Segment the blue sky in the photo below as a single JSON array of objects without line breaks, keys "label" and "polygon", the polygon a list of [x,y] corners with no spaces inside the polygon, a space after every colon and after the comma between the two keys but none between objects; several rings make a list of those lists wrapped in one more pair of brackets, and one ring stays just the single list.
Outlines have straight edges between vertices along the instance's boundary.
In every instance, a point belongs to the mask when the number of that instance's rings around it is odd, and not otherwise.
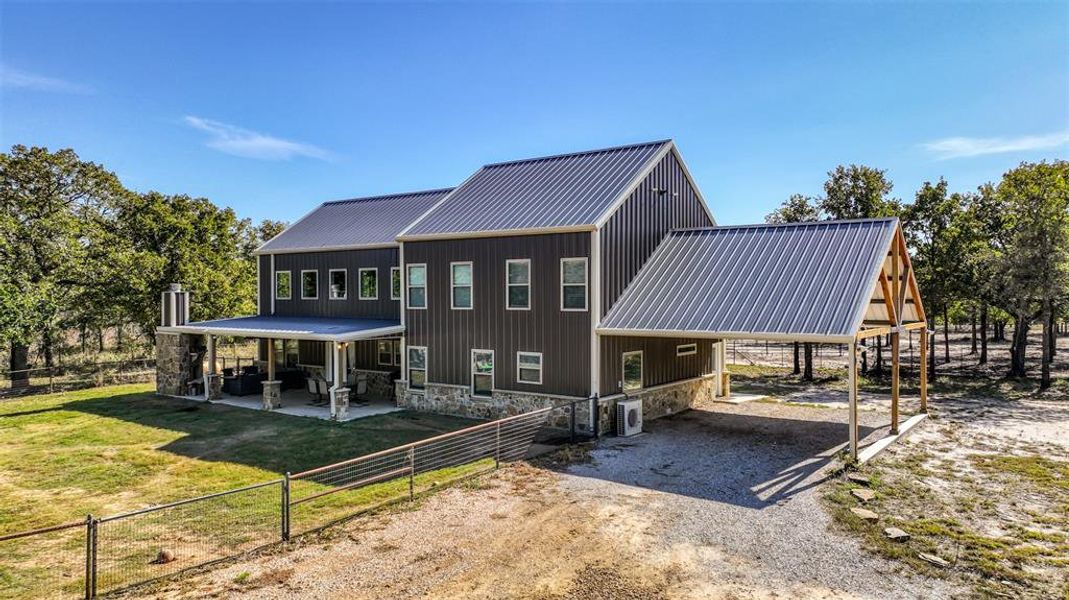
[{"label": "blue sky", "polygon": [[672,137],[676,140],[716,217],[724,224],[758,221],[791,193],[819,194],[827,171],[844,162],[887,168],[898,196],[909,200],[921,182],[945,176],[954,190],[969,190],[1023,161],[1069,156],[1069,3],[1026,4],[513,4],[123,3],[31,4],[6,1],[0,5],[0,143],[67,147],[115,171],[130,188],[204,196],[247,217],[293,220],[323,200],[454,185],[488,162]]}]

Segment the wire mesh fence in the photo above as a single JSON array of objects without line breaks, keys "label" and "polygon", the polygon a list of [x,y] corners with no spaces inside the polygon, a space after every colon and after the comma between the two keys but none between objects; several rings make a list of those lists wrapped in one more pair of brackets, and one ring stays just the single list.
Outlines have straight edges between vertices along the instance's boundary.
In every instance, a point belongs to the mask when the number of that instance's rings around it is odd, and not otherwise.
[{"label": "wire mesh fence", "polygon": [[62,597],[84,596],[86,590],[88,533],[90,529],[89,520],[83,519],[49,527],[24,532],[0,535],[0,599]]},{"label": "wire mesh fence", "polygon": [[426,494],[454,482],[493,470],[504,463],[523,459],[536,439],[558,437],[570,427],[574,436],[576,403],[516,415],[258,484],[106,517],[88,519],[36,530],[0,536],[0,599],[38,597],[92,597],[172,576],[329,526],[385,504]]},{"label": "wire mesh fence", "polygon": [[0,372],[0,398],[53,392],[128,383],[139,383],[152,381],[156,374],[154,357],[119,361],[67,365]]}]

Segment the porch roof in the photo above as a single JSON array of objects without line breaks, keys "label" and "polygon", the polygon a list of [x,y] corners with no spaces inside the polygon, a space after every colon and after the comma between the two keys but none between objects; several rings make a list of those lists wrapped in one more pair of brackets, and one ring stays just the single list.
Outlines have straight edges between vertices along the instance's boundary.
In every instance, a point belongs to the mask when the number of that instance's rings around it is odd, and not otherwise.
[{"label": "porch roof", "polygon": [[283,339],[346,342],[401,334],[405,331],[399,320],[379,319],[308,317],[262,315],[230,318],[188,323],[184,325],[158,328],[161,332],[203,334]]}]

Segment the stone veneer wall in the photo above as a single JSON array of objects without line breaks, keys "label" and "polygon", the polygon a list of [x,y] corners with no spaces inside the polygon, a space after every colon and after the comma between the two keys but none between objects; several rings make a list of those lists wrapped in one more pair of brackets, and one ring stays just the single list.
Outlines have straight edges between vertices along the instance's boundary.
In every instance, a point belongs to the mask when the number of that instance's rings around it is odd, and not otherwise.
[{"label": "stone veneer wall", "polygon": [[187,382],[193,378],[195,367],[192,354],[197,342],[196,337],[188,334],[156,333],[156,389],[159,394],[178,396],[183,396],[187,394]]},{"label": "stone veneer wall", "polygon": [[[399,406],[413,410],[480,419],[494,419],[523,413],[549,406],[565,405],[569,401],[565,398],[525,392],[495,391],[492,398],[471,397],[468,387],[444,384],[428,384],[423,393],[408,390],[404,381],[396,381],[396,390]],[[688,410],[698,398],[711,398],[715,390],[715,378],[710,376],[698,379],[654,387],[628,396],[642,399],[644,420],[650,420]],[[611,433],[615,430],[615,404],[624,396],[614,396],[598,400],[599,416],[599,435]],[[576,422],[578,431],[589,431],[590,415],[589,402],[582,400],[576,403]],[[569,409],[562,409],[551,414],[553,427],[569,428]]]},{"label": "stone veneer wall", "polygon": [[349,387],[355,398],[356,388],[356,374],[367,374],[367,395],[372,397],[390,400],[395,397],[395,385],[392,377],[392,373],[384,371],[357,369],[353,369]]}]

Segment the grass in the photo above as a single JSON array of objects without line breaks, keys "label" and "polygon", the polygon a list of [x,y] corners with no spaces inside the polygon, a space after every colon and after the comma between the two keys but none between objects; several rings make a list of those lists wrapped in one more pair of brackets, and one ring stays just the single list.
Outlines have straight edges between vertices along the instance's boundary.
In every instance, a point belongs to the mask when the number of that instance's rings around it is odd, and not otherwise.
[{"label": "grass", "polygon": [[[422,413],[398,412],[345,423],[337,423],[159,397],[144,384],[61,393],[0,402],[0,535],[75,520],[88,514],[109,515],[280,478],[286,471],[295,472],[351,458],[469,426],[471,421]],[[271,487],[100,526],[102,584],[119,583],[145,571],[173,571],[189,561],[177,561],[157,570],[149,567],[161,547],[177,548],[184,557],[212,558],[260,541],[278,539],[279,486]],[[25,541],[4,543],[5,564],[0,569],[0,599],[25,594],[34,585],[46,574],[59,581],[47,594],[76,591],[80,576],[84,529],[75,529]],[[408,494],[408,481],[394,481],[333,494],[300,506],[293,516],[294,529],[322,524],[354,512],[355,508],[371,506]],[[416,476],[416,492],[426,491],[488,466],[484,462],[453,467]]]}]

